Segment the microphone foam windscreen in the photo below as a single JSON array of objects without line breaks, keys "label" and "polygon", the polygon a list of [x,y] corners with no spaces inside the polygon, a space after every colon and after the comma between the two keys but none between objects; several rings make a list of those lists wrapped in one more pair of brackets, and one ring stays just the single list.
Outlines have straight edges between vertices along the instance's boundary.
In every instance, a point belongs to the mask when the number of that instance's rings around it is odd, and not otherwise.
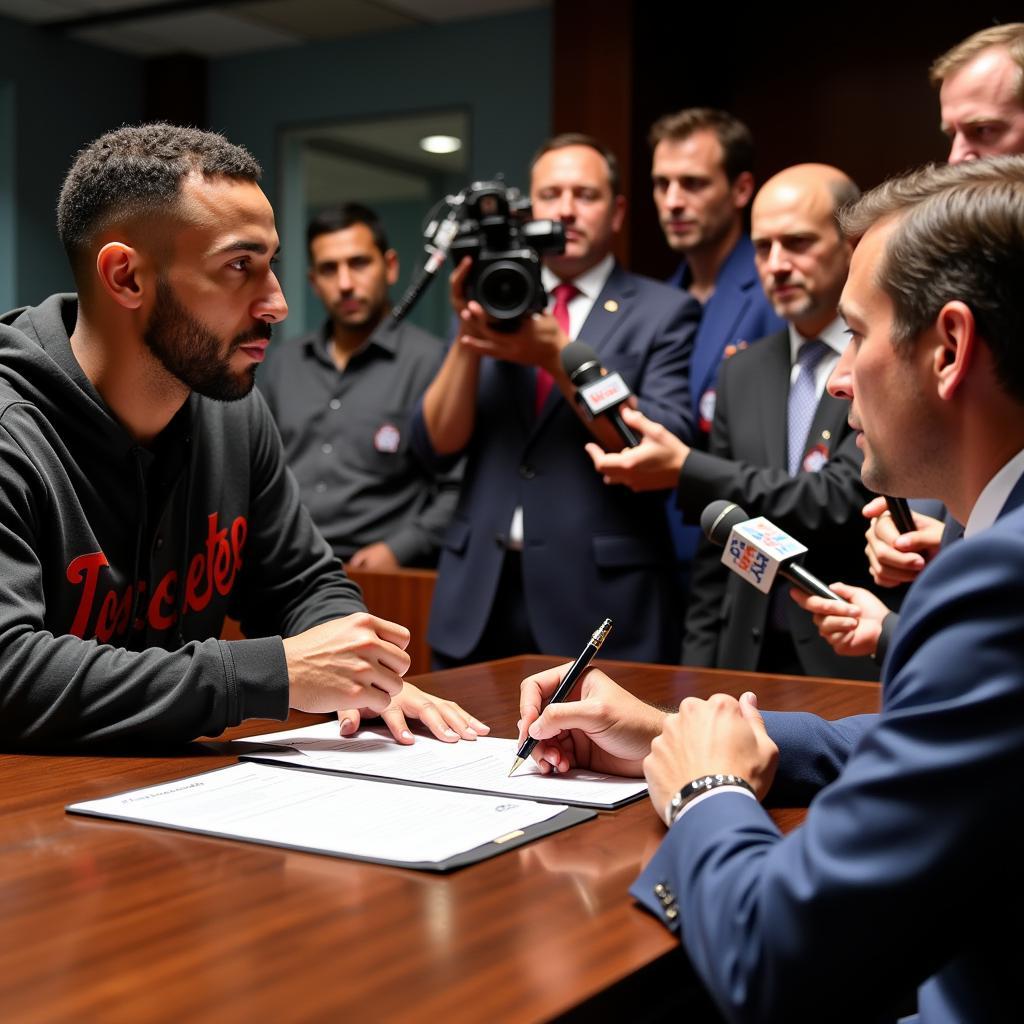
[{"label": "microphone foam windscreen", "polygon": [[724,500],[717,500],[708,504],[701,514],[700,525],[706,537],[713,543],[723,547],[734,526],[750,518],[745,511],[734,503]]},{"label": "microphone foam windscreen", "polygon": [[591,347],[582,341],[573,341],[563,348],[560,356],[563,369],[574,383],[589,383],[590,375],[586,381],[577,381],[576,377],[582,369],[587,368],[592,365],[595,371],[593,375],[594,379],[600,376],[600,362],[597,355]]}]

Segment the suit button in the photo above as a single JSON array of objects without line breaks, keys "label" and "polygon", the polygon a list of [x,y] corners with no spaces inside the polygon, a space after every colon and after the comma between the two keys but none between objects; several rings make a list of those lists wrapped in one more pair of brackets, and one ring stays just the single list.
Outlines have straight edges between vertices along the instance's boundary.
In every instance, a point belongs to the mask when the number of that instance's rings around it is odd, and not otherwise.
[{"label": "suit button", "polygon": [[528,464],[524,464],[519,467],[519,473],[522,479],[530,480],[534,478],[536,474],[535,468]]},{"label": "suit button", "polygon": [[761,630],[758,628],[753,628],[751,632],[752,632],[752,638],[755,640],[759,640],[761,637]]}]

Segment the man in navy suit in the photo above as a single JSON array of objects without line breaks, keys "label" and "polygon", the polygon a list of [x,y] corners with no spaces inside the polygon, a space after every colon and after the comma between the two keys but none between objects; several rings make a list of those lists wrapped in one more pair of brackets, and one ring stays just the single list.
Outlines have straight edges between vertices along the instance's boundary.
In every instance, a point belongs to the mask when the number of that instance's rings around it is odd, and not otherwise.
[{"label": "man in navy suit", "polygon": [[[848,236],[860,239],[840,305],[852,339],[829,384],[834,395],[849,399],[866,484],[878,492],[939,498],[965,527],[965,541],[945,547],[911,586],[884,668],[881,713],[831,723],[807,714],[759,714],[754,694],[683,700],[678,714],[662,717],[595,672],[585,679],[581,701],[538,710],[558,679],[559,669],[524,680],[521,711],[547,771],[568,767],[566,730],[581,729],[595,741],[588,760],[646,774],[653,805],[669,826],[667,837],[631,891],[676,932],[728,1020],[890,1020],[916,989],[921,1022],[1020,1020],[1019,964],[1024,943],[1012,926],[1024,909],[1017,873],[1024,845],[1015,826],[1024,756],[1024,654],[1020,641],[1024,588],[1024,324],[1024,157],[1002,157],[913,172],[869,192],[843,220]],[[756,800],[769,792],[774,802],[814,799],[803,826],[783,837]]]},{"label": "man in navy suit", "polygon": [[[453,302],[460,318],[460,334],[424,397],[413,425],[413,443],[424,458],[440,466],[463,453],[468,457],[459,505],[444,542],[428,637],[439,665],[473,661],[530,651],[572,654],[606,615],[617,622],[606,651],[616,657],[649,661],[676,660],[679,620],[663,494],[634,495],[625,488],[605,488],[593,471],[583,446],[588,439],[616,449],[623,444],[606,421],[585,421],[559,357],[571,338],[587,342],[607,368],[620,373],[643,408],[682,438],[692,436],[687,378],[699,305],[682,291],[625,272],[612,257],[612,243],[626,213],[614,156],[592,137],[573,134],[551,139],[535,157],[530,173],[534,216],[560,220],[566,228],[566,251],[545,257],[543,284],[553,299],[549,313],[525,319],[513,333],[495,332],[477,302],[466,302],[462,287],[468,261],[453,276]],[[643,603],[645,614],[631,614]]]}]

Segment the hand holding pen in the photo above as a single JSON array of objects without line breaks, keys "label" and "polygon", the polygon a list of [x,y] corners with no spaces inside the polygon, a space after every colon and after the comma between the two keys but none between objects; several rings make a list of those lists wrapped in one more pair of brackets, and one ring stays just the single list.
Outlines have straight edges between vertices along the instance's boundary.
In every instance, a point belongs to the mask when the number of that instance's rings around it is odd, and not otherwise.
[{"label": "hand holding pen", "polygon": [[[570,667],[555,690],[549,703],[559,703],[565,700],[580,677],[600,649],[612,628],[612,619],[606,618],[594,632],[583,650]],[[530,754],[538,742],[528,735],[519,748],[509,776],[513,774]]]}]

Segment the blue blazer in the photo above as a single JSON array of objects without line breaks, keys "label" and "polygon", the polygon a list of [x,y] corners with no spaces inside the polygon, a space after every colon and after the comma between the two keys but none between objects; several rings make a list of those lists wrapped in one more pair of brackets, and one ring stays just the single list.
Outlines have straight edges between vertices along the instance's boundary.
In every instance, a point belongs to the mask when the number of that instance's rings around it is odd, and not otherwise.
[{"label": "blue blazer", "polygon": [[[703,308],[700,322],[695,338],[690,373],[690,389],[695,423],[700,424],[700,403],[702,398],[714,385],[727,348],[744,342],[749,344],[785,328],[786,324],[776,313],[762,290],[754,263],[754,249],[749,236],[743,234],[721,268],[715,283],[715,291]],[[670,286],[684,289],[687,266],[684,261],[667,282]],[[710,416],[705,436],[710,428]]]},{"label": "blue blazer", "polygon": [[[573,656],[603,617],[611,617],[616,625],[603,651],[609,656],[644,661],[677,661],[680,629],[663,492],[635,494],[622,486],[606,486],[583,447],[592,437],[555,387],[537,418],[531,412],[535,369],[486,358],[480,368],[474,434],[465,452],[467,459],[460,501],[442,549],[428,635],[432,648],[454,659],[465,657],[479,641],[493,604],[505,555],[503,544],[516,505],[523,508],[526,542],[522,555],[523,581],[531,629],[543,653]],[[595,350],[606,367],[620,372],[645,413],[685,439],[692,435],[687,380],[699,305],[685,293],[615,267],[578,336]],[[414,418],[412,443],[425,459],[442,464],[430,446],[421,408]]]},{"label": "blue blazer", "polygon": [[1015,926],[1024,908],[1018,877],[1024,846],[1018,826],[1024,747],[1024,483],[1020,482],[993,527],[940,553],[911,588],[885,665],[881,714],[829,723],[810,715],[766,714],[765,720],[782,753],[773,799],[818,791],[803,826],[782,837],[762,807],[742,794],[722,793],[695,806],[675,824],[631,892],[679,933],[694,964],[729,1021],[874,1019],[901,1006],[917,985],[920,1022],[1020,1020],[1019,966],[1024,944]]},{"label": "blue blazer", "polygon": [[[720,269],[712,296],[703,308],[700,322],[694,341],[694,348],[690,371],[690,392],[695,426],[694,443],[698,448],[707,449],[714,402],[713,390],[727,349],[742,342],[751,344],[786,327],[785,321],[778,317],[762,289],[754,264],[754,249],[749,237],[744,233]],[[668,510],[671,531],[678,561],[685,564],[693,558],[700,536],[699,528],[684,525],[670,503]],[[684,289],[687,268],[684,261],[667,281],[671,286]],[[700,414],[703,399],[704,415]]]}]

